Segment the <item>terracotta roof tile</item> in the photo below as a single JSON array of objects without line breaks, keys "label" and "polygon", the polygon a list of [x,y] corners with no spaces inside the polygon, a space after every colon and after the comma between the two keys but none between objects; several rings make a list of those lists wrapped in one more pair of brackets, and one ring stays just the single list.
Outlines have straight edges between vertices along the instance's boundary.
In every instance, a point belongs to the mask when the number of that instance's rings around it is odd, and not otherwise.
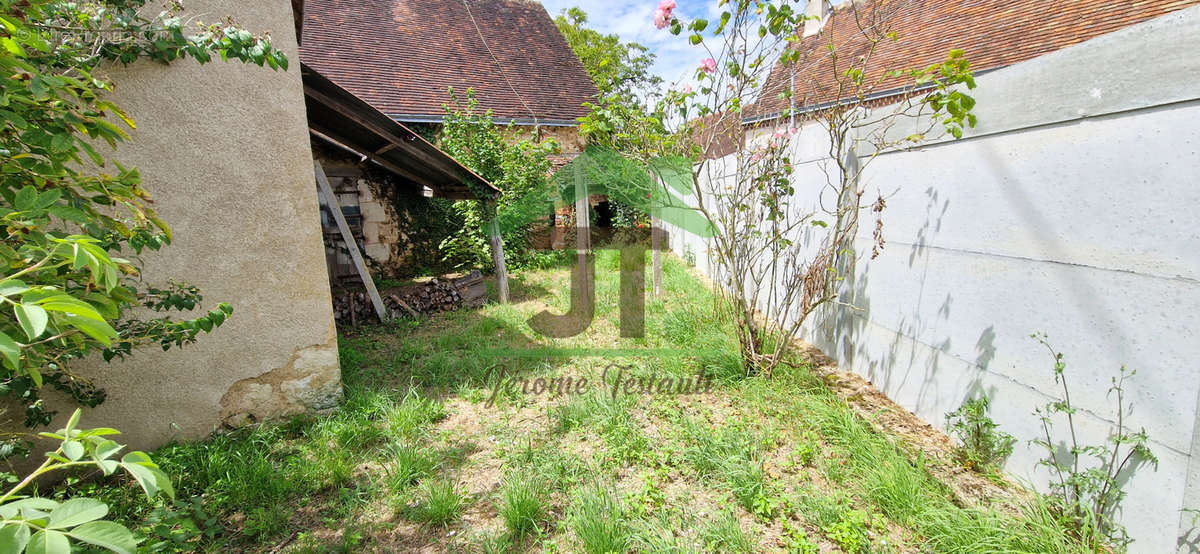
[{"label": "terracotta roof tile", "polygon": [[[847,67],[845,61],[867,53],[867,40],[862,37],[863,22],[878,22],[874,28],[897,33],[898,41],[883,40],[866,66],[867,83],[875,83],[863,94],[884,93],[906,84],[900,79],[879,79],[889,70],[924,67],[943,61],[951,48],[963,49],[975,72],[998,68],[1030,59],[1185,7],[1200,4],[1200,0],[1147,0],[1127,2],[1101,2],[1097,0],[858,0],[836,6],[822,31],[793,46],[802,52],[800,61],[795,64],[795,103],[797,107],[831,101],[848,96],[837,88],[834,76]],[[788,101],[779,96],[791,84],[793,68],[778,63],[771,72],[758,103],[744,114],[748,118],[772,116],[788,108]],[[827,48],[832,40],[843,68],[834,70]],[[1136,59],[1118,62],[1134,64]]]},{"label": "terracotta roof tile", "polygon": [[403,120],[443,116],[449,86],[462,93],[473,87],[481,108],[492,109],[496,117],[571,122],[588,112],[582,105],[598,93],[586,71],[540,3],[526,0],[309,0],[305,3],[301,60],[391,117]]}]

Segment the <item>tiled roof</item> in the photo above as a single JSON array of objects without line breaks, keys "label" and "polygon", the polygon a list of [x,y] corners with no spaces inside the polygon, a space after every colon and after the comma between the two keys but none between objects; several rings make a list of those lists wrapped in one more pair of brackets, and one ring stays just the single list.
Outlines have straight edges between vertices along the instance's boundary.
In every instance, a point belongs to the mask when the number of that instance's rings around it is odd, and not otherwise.
[{"label": "tiled roof", "polygon": [[[962,49],[975,72],[1008,66],[1192,5],[1200,4],[1200,0],[1128,0],[1110,3],[1097,0],[855,0],[838,5],[821,32],[793,46],[803,53],[795,65],[795,106],[811,106],[848,96],[837,88],[834,76],[849,67],[848,62],[868,52],[868,43],[861,30],[869,20],[880,22],[875,28],[896,32],[898,41],[882,40],[866,66],[866,83],[874,83],[864,95],[885,93],[907,84],[899,79],[880,79],[887,70],[925,67],[943,61],[950,49]],[[792,81],[792,68],[780,63],[774,66],[758,103],[744,114],[748,119],[768,117],[787,109],[789,101],[779,97]],[[827,47],[832,39],[840,62],[834,70]],[[1137,64],[1140,60],[1113,61],[1119,64]]]},{"label": "tiled roof", "polygon": [[598,93],[588,74],[540,3],[526,0],[307,0],[305,5],[301,57],[305,63],[390,116],[403,120],[420,121],[443,116],[443,105],[449,102],[447,89],[452,86],[460,95],[473,88],[481,109],[491,109],[497,118],[524,120],[537,119],[544,123],[571,123],[588,112],[582,105]]}]

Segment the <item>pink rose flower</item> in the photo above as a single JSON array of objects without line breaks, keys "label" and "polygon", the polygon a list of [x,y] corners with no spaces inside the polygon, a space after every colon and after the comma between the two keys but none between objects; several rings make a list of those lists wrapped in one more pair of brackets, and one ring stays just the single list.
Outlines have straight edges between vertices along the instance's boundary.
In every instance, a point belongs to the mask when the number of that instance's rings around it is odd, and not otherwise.
[{"label": "pink rose flower", "polygon": [[654,14],[654,24],[657,29],[662,29],[668,26],[672,20],[672,13],[676,6],[675,0],[661,0]]},{"label": "pink rose flower", "polygon": [[654,14],[654,24],[656,28],[661,30],[668,26],[670,21],[670,17],[669,13],[661,9],[657,9]]},{"label": "pink rose flower", "polygon": [[715,60],[711,58],[705,58],[701,63],[700,68],[702,72],[708,73],[712,73],[716,71],[717,65]]}]

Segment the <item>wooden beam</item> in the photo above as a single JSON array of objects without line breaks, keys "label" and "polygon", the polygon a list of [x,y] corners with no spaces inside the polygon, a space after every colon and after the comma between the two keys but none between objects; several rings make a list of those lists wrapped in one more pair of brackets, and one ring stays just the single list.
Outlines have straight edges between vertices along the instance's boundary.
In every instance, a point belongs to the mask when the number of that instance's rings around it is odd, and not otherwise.
[{"label": "wooden beam", "polygon": [[489,226],[489,233],[494,265],[496,270],[498,294],[502,304],[508,304],[510,295],[505,256],[503,248],[503,243],[497,220],[493,219]]},{"label": "wooden beam", "polygon": [[366,287],[368,294],[381,321],[386,322],[391,318],[379,294],[368,270],[352,233],[345,219],[336,196],[319,161],[314,159],[314,169],[319,192],[323,195],[327,206],[335,220],[361,279]]},{"label": "wooden beam", "polygon": [[310,133],[335,141],[346,147],[364,156],[383,167],[420,185],[429,187],[437,191],[442,185],[435,184],[428,176],[419,175],[407,169],[401,167],[381,157],[370,152],[364,152],[351,146],[353,142],[326,128],[310,122]]},{"label": "wooden beam", "polygon": [[[404,151],[446,174],[451,175],[462,169],[462,167],[453,165],[445,160],[439,159],[410,143],[395,136],[394,132],[366,119],[352,107],[346,106],[332,98],[306,85],[305,94],[320,102],[349,120],[353,121]],[[413,134],[414,139],[425,143],[423,138]],[[400,125],[388,118],[389,123],[403,129]]]}]

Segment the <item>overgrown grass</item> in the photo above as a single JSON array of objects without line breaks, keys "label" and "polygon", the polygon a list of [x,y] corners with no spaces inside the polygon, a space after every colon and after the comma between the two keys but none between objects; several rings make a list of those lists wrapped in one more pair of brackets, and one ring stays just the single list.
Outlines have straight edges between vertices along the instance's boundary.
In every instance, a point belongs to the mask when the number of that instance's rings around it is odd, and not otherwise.
[{"label": "overgrown grass", "polygon": [[[140,528],[147,548],[162,551],[217,550],[316,552],[372,550],[613,552],[893,551],[966,552],[1077,552],[1081,545],[1045,502],[997,511],[959,507],[921,459],[893,437],[877,431],[803,365],[783,366],[771,380],[744,375],[728,324],[713,313],[713,298],[675,258],[666,259],[664,299],[646,298],[646,338],[619,338],[618,284],[615,253],[603,252],[598,258],[597,315],[589,330],[571,339],[546,339],[533,332],[525,320],[545,308],[562,313],[568,307],[568,274],[561,268],[513,276],[516,304],[455,312],[425,320],[343,331],[339,343],[346,399],[335,413],[228,431],[204,441],[163,446],[153,456],[176,481],[181,498],[203,509],[161,505],[152,513],[132,487],[112,489],[71,481],[66,488],[92,488],[112,505],[116,519]],[[704,372],[716,381],[712,393],[684,396],[615,394],[600,381],[603,370],[614,362],[632,377],[685,377]],[[588,377],[595,386],[581,394],[537,395],[495,390],[503,377]],[[654,349],[656,355],[616,357],[514,356],[488,352],[497,349]]]},{"label": "overgrown grass", "polygon": [[508,530],[516,536],[522,536],[537,529],[542,522],[546,514],[545,498],[546,494],[541,484],[536,478],[527,475],[510,477],[502,484],[499,512],[503,519]]},{"label": "overgrown grass", "polygon": [[577,494],[569,516],[569,524],[584,551],[590,554],[606,554],[614,552],[624,552],[630,544],[631,534],[623,504],[615,492],[610,489],[597,485],[590,485],[581,489]]}]

